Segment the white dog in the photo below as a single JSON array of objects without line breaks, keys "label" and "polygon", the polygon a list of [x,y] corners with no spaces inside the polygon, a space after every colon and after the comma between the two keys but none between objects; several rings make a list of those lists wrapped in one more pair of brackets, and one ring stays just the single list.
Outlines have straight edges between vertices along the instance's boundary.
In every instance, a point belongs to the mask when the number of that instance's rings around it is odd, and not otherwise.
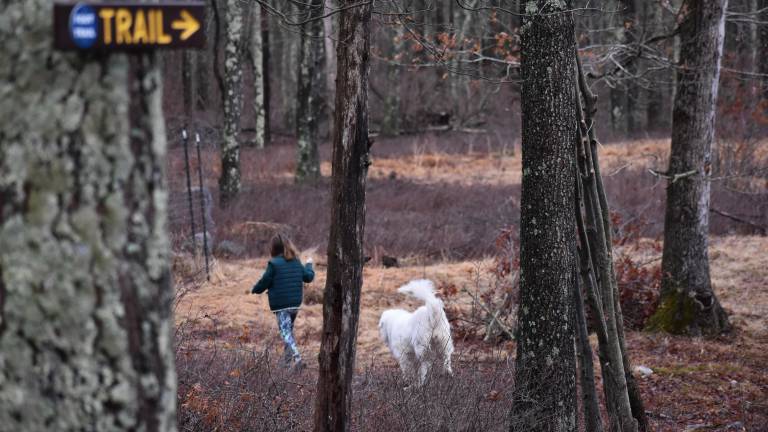
[{"label": "white dog", "polygon": [[434,296],[434,284],[427,279],[414,280],[399,288],[398,292],[410,295],[425,302],[425,304],[412,313],[401,309],[392,309],[384,311],[379,322],[380,336],[398,362],[406,379],[418,378],[419,386],[424,383],[433,364],[439,365],[445,373],[452,374],[451,363],[451,355],[454,349],[450,331],[450,325],[445,314],[442,301]]}]

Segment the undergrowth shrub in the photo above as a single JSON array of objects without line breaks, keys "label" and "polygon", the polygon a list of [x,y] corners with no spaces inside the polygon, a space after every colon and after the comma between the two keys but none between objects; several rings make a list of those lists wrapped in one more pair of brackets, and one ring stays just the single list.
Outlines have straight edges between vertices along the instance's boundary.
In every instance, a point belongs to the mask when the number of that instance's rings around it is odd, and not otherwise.
[{"label": "undergrowth shrub", "polygon": [[[474,267],[470,286],[460,288],[454,283],[443,283],[438,288],[446,304],[446,314],[451,322],[454,338],[465,340],[481,339],[486,342],[497,343],[514,339],[514,335],[519,299],[519,276],[520,272],[519,251],[519,243],[516,237],[516,228],[508,227],[500,231],[494,242],[494,257],[489,267],[479,264]],[[470,307],[461,307],[468,303]]]},{"label": "undergrowth shrub", "polygon": [[660,240],[641,239],[640,234],[644,229],[645,221],[641,218],[637,218],[624,222],[620,214],[613,212],[611,216],[614,233],[613,239],[614,251],[614,265],[625,329],[640,330],[645,327],[647,321],[657,308],[661,283],[661,258],[662,245]]},{"label": "undergrowth shrub", "polygon": [[[312,429],[312,412],[316,389],[317,369],[312,366],[302,371],[287,370],[277,366],[279,356],[267,350],[258,352],[249,344],[250,336],[224,332],[202,333],[194,331],[177,340],[176,351],[178,383],[178,427],[184,431],[306,431]],[[454,352],[453,361],[454,376],[430,375],[423,388],[404,381],[394,362],[373,357],[367,362],[358,361],[360,371],[353,379],[353,398],[351,415],[351,431],[485,431],[508,431],[511,404],[515,398],[513,381],[514,369],[511,360],[501,351],[488,352],[465,347]]]}]

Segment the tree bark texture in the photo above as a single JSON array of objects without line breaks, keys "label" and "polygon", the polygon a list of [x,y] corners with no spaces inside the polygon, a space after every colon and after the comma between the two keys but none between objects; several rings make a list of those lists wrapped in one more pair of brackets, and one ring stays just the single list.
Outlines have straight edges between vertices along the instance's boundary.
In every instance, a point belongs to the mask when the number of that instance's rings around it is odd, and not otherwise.
[{"label": "tree bark texture", "polygon": [[[203,50],[194,51],[195,75],[195,79],[198,84],[195,90],[196,97],[195,102],[198,110],[204,111],[210,108],[209,105],[211,98],[210,93],[211,60],[213,50],[217,48],[215,43],[209,42]],[[213,19],[214,19],[213,13],[207,13],[205,22],[202,23],[203,29],[210,39],[214,29]],[[213,0],[205,0],[206,6],[209,6]]]},{"label": "tree bark texture", "polygon": [[763,105],[764,114],[768,115],[768,23],[768,8],[768,0],[759,0],[758,7],[761,12],[758,16],[758,20],[763,23],[758,29],[758,33],[759,47],[757,57],[757,70],[762,75],[761,84],[761,102]]},{"label": "tree bark texture", "polygon": [[175,431],[176,387],[172,340],[172,289],[168,262],[169,248],[165,232],[167,196],[164,177],[166,142],[161,102],[162,82],[156,56],[66,54],[52,51],[51,34],[52,1],[32,0],[23,2],[2,2],[0,12],[4,25],[0,25],[0,195],[0,429],[11,431]]},{"label": "tree bark texture", "polygon": [[262,53],[263,95],[264,113],[264,142],[266,146],[271,141],[271,121],[270,116],[272,111],[271,108],[271,66],[270,61],[271,59],[269,14],[266,8],[261,7]]},{"label": "tree bark texture", "polygon": [[[337,50],[338,70],[332,165],[331,208],[331,224],[328,248],[328,271],[324,295],[322,340],[319,356],[319,371],[314,414],[314,431],[348,431],[351,400],[351,382],[353,374],[362,280],[364,226],[365,218],[365,190],[370,144],[368,137],[368,89],[371,5],[366,4],[357,7],[344,9],[340,14]],[[340,1],[340,8],[352,4],[353,0]]]},{"label": "tree bark texture", "polygon": [[394,39],[392,43],[389,57],[390,63],[386,65],[387,71],[388,90],[386,93],[384,101],[384,116],[382,121],[381,130],[382,134],[392,136],[397,136],[400,132],[400,121],[401,117],[400,106],[401,101],[400,96],[400,92],[401,68],[398,55],[402,53],[403,45],[402,43],[404,34],[403,33],[406,22],[396,26]]},{"label": "tree bark texture", "polygon": [[523,6],[525,14],[521,35],[522,55],[522,146],[523,170],[521,208],[521,242],[520,311],[517,336],[516,401],[512,410],[511,430],[542,431],[577,431],[574,334],[571,296],[576,282],[573,271],[563,270],[575,268],[575,243],[573,220],[575,172],[573,162],[577,138],[573,120],[577,118],[576,102],[574,22],[566,4],[542,0],[528,2]]},{"label": "tree bark texture", "polygon": [[[654,131],[666,128],[669,124],[667,119],[669,116],[665,115],[665,106],[664,101],[665,93],[664,88],[666,87],[664,83],[666,74],[655,73],[653,81],[646,90],[646,131]],[[661,34],[663,27],[662,15],[663,10],[661,5],[655,1],[645,2],[644,25],[645,33],[649,35]]]},{"label": "tree bark texture", "polygon": [[297,158],[296,181],[316,181],[320,176],[320,166],[318,150],[319,130],[319,124],[322,108],[322,96],[324,92],[323,68],[324,64],[323,39],[323,23],[322,18],[324,10],[323,0],[312,0],[302,7],[306,9],[300,16],[311,20],[301,27],[297,80],[297,98],[296,121],[297,143]]},{"label": "tree bark texture", "polygon": [[711,152],[714,139],[716,105],[724,32],[726,0],[701,1],[689,0],[684,5],[685,14],[680,29],[681,49],[673,116],[673,129],[670,160],[667,174],[672,178],[668,179],[662,266],[662,282],[660,303],[656,312],[649,322],[649,328],[677,334],[704,335],[717,335],[730,329],[728,319],[711,286],[708,255],[708,221],[710,197]]},{"label": "tree bark texture", "polygon": [[262,6],[257,2],[253,2],[251,13],[250,56],[253,79],[253,103],[255,126],[255,132],[253,145],[258,148],[264,148],[266,141],[266,119],[268,114],[266,110],[265,97],[265,87],[264,60],[263,55],[264,51],[262,22],[263,24],[262,11]]},{"label": "tree bark texture", "polygon": [[[626,129],[628,134],[635,134],[639,129],[638,113],[636,108],[640,93],[640,88],[633,76],[637,74],[637,62],[632,62],[626,67],[628,75],[626,82],[626,90],[625,107],[624,111],[626,120]],[[635,0],[622,0],[623,14],[623,38],[621,42],[626,46],[630,46],[636,42],[638,29],[637,28],[637,9]]]},{"label": "tree bark texture", "polygon": [[224,124],[221,148],[221,173],[219,181],[220,195],[220,203],[225,208],[238,194],[241,187],[240,147],[239,138],[242,103],[242,45],[244,29],[243,20],[243,11],[244,3],[238,0],[226,0],[225,21],[224,74],[223,80],[224,84],[223,104],[224,108]]},{"label": "tree bark texture", "polygon": [[184,51],[181,53],[182,59],[182,76],[183,110],[185,118],[184,123],[186,128],[188,129],[191,122],[191,118],[195,108],[194,98],[195,90],[194,74],[195,70],[195,55],[190,51]]},{"label": "tree bark texture", "polygon": [[[331,102],[335,93],[336,73],[336,61],[334,43],[336,39],[334,29],[334,23],[335,15],[327,15],[323,20],[325,63],[326,88],[325,107],[327,110],[328,120],[328,134],[329,140],[333,139],[333,126],[335,115],[333,104]],[[330,13],[335,7],[333,0],[329,0],[325,2],[325,14]]]}]

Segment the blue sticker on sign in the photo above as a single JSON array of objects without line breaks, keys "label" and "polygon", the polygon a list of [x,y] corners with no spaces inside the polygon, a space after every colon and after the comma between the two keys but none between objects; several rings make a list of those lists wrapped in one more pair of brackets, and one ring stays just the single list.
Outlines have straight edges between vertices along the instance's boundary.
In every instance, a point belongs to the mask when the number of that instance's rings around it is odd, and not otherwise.
[{"label": "blue sticker on sign", "polygon": [[98,23],[95,10],[90,6],[86,4],[77,4],[72,10],[69,21],[70,33],[73,41],[76,46],[82,49],[90,48],[96,42],[98,33]]}]

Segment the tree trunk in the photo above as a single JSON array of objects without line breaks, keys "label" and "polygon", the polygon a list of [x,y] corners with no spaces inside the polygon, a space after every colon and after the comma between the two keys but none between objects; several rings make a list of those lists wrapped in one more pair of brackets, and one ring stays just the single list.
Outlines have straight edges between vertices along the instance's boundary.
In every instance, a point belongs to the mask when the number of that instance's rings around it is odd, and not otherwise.
[{"label": "tree trunk", "polygon": [[577,138],[573,120],[577,118],[575,87],[575,41],[573,17],[566,5],[541,0],[523,5],[526,14],[521,35],[522,57],[522,132],[523,168],[520,239],[521,244],[520,311],[518,326],[517,362],[515,376],[517,402],[513,405],[511,430],[542,431],[577,431],[574,335],[571,296],[575,283],[574,272],[562,270],[576,268],[574,252],[576,248],[573,226],[575,172],[572,163]]},{"label": "tree trunk", "polygon": [[[295,28],[284,29],[281,33],[280,48],[276,51],[280,53],[279,59],[281,70],[279,82],[280,82],[280,101],[282,105],[282,110],[283,124],[287,131],[296,131],[296,121],[297,97],[296,93],[297,85],[295,71],[298,69],[297,60],[299,56],[300,48],[300,35]],[[296,16],[298,6],[303,3],[293,2],[287,2],[279,1],[279,10],[290,17]]]},{"label": "tree trunk", "polygon": [[243,3],[238,0],[226,0],[225,23],[224,72],[224,92],[223,96],[224,114],[224,121],[223,138],[221,148],[221,175],[219,181],[221,207],[226,207],[239,193],[241,186],[239,133],[242,107],[242,66],[241,61],[243,33]]},{"label": "tree trunk", "polygon": [[[646,92],[646,130],[650,132],[661,130],[668,126],[666,118],[669,117],[664,115],[664,78],[657,73],[652,76],[654,78]],[[654,1],[645,3],[645,21],[644,25],[646,35],[654,35],[661,34],[663,30],[662,16],[662,8],[660,4]]]},{"label": "tree trunk", "polygon": [[165,128],[161,106],[162,82],[156,56],[93,55],[52,53],[50,36],[53,1],[33,0],[3,3],[0,10],[6,24],[0,32],[0,82],[6,83],[0,103],[0,426],[7,431],[175,431],[176,381],[173,354],[172,288],[168,263],[169,248],[166,235]]},{"label": "tree trunk", "polygon": [[673,130],[669,168],[667,174],[672,178],[668,181],[662,266],[662,281],[660,305],[648,324],[651,329],[679,334],[702,335],[717,335],[730,329],[728,318],[711,287],[708,256],[708,223],[710,192],[711,149],[714,138],[717,93],[727,0],[699,1],[689,0],[683,7],[688,9],[680,26],[681,50],[673,117]]},{"label": "tree trunk", "polygon": [[320,176],[320,167],[318,151],[319,124],[322,107],[322,96],[324,92],[323,69],[324,62],[323,43],[323,24],[322,17],[324,9],[323,0],[311,0],[304,6],[305,10],[300,16],[311,21],[303,25],[301,29],[297,77],[297,102],[296,117],[297,151],[296,181],[316,181]]},{"label": "tree trunk", "polygon": [[[335,37],[334,32],[334,15],[328,15],[323,20],[324,43],[326,75],[326,95],[324,99],[328,117],[328,135],[329,141],[333,139],[333,126],[335,113],[333,105],[331,102],[335,93],[336,73],[336,62],[334,44]],[[334,7],[333,0],[328,0],[325,5],[325,14],[330,13]]]},{"label": "tree trunk", "polygon": [[[626,120],[626,129],[628,134],[635,134],[639,129],[639,124],[636,106],[639,98],[639,87],[635,78],[638,69],[637,60],[632,62],[626,67],[628,75],[626,81],[626,92],[624,113]],[[638,19],[635,0],[622,0],[623,10],[623,40],[620,42],[629,47],[636,42],[637,23]]]},{"label": "tree trunk", "polygon": [[402,42],[405,23],[401,22],[395,29],[395,36],[391,46],[391,50],[388,56],[390,62],[386,65],[388,88],[384,100],[384,115],[381,126],[381,132],[383,135],[396,136],[400,134],[400,120],[401,116],[400,109],[400,90],[401,68],[398,54],[402,54]]},{"label": "tree trunk", "polygon": [[255,132],[253,145],[257,148],[264,148],[266,141],[266,122],[267,112],[265,108],[265,81],[263,51],[264,47],[262,38],[263,34],[262,24],[263,20],[262,15],[262,6],[257,2],[253,2],[252,7],[250,50],[250,55],[253,78],[253,103],[255,126]]},{"label": "tree trunk", "polygon": [[[576,333],[577,356],[579,369],[579,379],[581,386],[581,393],[585,424],[585,430],[592,432],[603,432],[602,423],[599,404],[596,389],[594,373],[594,366],[592,356],[592,349],[589,341],[589,337],[585,313],[585,307],[581,289],[578,283],[574,283],[573,288],[574,322]],[[580,217],[581,210],[577,204],[576,211]]]},{"label": "tree trunk", "polygon": [[[342,10],[339,21],[339,37],[337,46],[338,72],[336,95],[335,135],[333,144],[331,200],[332,206],[330,236],[328,246],[328,268],[323,307],[323,328],[319,361],[319,374],[314,416],[314,431],[345,431],[349,429],[349,418],[351,403],[351,381],[353,375],[362,278],[366,175],[369,162],[368,115],[368,88],[371,5],[367,4]],[[342,0],[339,7],[351,5],[355,0]]]},{"label": "tree trunk", "polygon": [[195,91],[194,75],[195,69],[195,58],[193,52],[189,51],[181,51],[182,61],[182,83],[183,103],[184,105],[183,110],[185,118],[184,121],[185,127],[188,128],[191,122],[191,118],[195,109],[194,97]]},{"label": "tree trunk", "polygon": [[[194,52],[195,76],[197,83],[195,90],[195,103],[198,110],[204,111],[210,108],[209,105],[211,97],[210,94],[210,70],[211,66],[210,59],[212,56],[212,47],[215,44],[209,43],[204,49]],[[202,24],[206,35],[211,35],[213,27],[213,14],[206,13],[206,19]],[[206,0],[206,6],[210,4],[210,0]]]},{"label": "tree trunk", "polygon": [[[623,342],[623,320],[620,307],[619,296],[612,260],[611,231],[607,200],[600,171],[593,114],[596,110],[596,97],[589,88],[580,63],[577,57],[579,88],[585,102],[584,110],[580,111],[579,128],[581,139],[578,151],[578,163],[582,185],[580,196],[584,203],[586,226],[577,216],[577,226],[580,236],[582,254],[586,254],[594,272],[583,279],[589,295],[590,305],[595,313],[604,391],[611,430],[624,431],[634,431],[645,428],[645,413],[631,374]],[[582,267],[588,271],[584,266],[585,259],[582,255]]]},{"label": "tree trunk", "polygon": [[262,50],[262,71],[264,115],[264,141],[265,147],[271,140],[271,122],[270,118],[272,110],[271,109],[271,68],[270,37],[269,14],[266,8],[261,8]]},{"label": "tree trunk", "polygon": [[758,20],[763,24],[759,26],[758,33],[759,47],[757,55],[757,71],[762,74],[761,87],[760,102],[763,108],[764,114],[768,115],[768,23],[768,0],[758,0],[759,8],[761,12],[758,16]]}]

